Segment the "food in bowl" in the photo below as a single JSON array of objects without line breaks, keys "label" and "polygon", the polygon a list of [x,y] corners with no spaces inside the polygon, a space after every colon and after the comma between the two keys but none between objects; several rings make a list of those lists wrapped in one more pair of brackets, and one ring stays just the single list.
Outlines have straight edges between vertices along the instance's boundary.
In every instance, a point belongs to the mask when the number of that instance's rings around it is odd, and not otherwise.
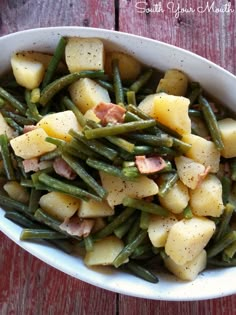
[{"label": "food in bowl", "polygon": [[68,252],[76,250],[78,246],[85,248],[84,262],[87,266],[110,265],[123,268],[151,282],[158,282],[157,276],[147,266],[156,267],[163,263],[167,269],[183,280],[194,280],[207,265],[231,266],[235,264],[236,237],[234,227],[234,202],[235,161],[236,153],[233,145],[235,141],[236,123],[229,111],[218,106],[203,92],[199,83],[190,82],[186,74],[178,69],[169,69],[161,79],[157,69],[146,67],[131,55],[116,51],[106,52],[103,41],[97,38],[62,37],[52,58],[46,53],[27,51],[18,51],[12,55],[11,62],[14,79],[2,78],[0,91],[1,101],[1,167],[3,176],[0,205],[7,209],[5,216],[24,227],[21,236],[22,240],[44,238]]}]

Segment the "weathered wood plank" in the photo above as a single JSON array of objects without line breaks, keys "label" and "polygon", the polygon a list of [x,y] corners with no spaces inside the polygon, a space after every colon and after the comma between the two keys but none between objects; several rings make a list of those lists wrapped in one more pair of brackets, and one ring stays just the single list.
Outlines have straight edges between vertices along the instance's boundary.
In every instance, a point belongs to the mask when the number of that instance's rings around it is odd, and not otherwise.
[{"label": "weathered wood plank", "polygon": [[113,1],[88,0],[88,1],[79,0],[61,1],[47,0],[49,1],[33,0],[0,0],[0,35],[2,35],[21,30],[40,27],[57,26],[84,26],[97,27],[109,29],[113,29],[115,24],[114,13],[114,5]]}]

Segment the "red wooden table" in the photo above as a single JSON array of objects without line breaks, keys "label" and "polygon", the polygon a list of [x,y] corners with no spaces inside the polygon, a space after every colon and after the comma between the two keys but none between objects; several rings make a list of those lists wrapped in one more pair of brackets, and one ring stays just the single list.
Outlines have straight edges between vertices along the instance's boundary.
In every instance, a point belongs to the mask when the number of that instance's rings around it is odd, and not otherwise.
[{"label": "red wooden table", "polygon": [[[165,1],[113,0],[54,0],[0,0],[0,36],[20,30],[46,26],[72,25],[114,29],[125,32],[141,35],[166,42],[190,50],[211,60],[235,74],[236,74],[236,15],[235,0],[198,1],[194,0]],[[134,298],[106,291],[70,277],[48,266],[24,251],[17,246],[0,232],[0,315],[31,315],[95,314],[110,315],[176,314],[227,315],[236,314],[236,295],[213,300],[190,302],[168,302]]]}]

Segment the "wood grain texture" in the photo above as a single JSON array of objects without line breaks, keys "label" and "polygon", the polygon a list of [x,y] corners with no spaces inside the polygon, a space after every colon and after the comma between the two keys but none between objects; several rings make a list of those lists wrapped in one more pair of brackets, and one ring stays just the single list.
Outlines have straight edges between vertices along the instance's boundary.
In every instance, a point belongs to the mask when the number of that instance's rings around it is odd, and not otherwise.
[{"label": "wood grain texture", "polygon": [[[0,0],[0,35],[31,28],[48,26],[69,25],[88,26],[112,29],[116,27],[121,31],[141,35],[166,42],[195,52],[213,61],[236,74],[236,14],[207,12],[200,14],[196,14],[197,6],[204,6],[207,1],[186,0],[172,1],[175,5],[180,4],[179,9],[193,8],[196,12],[188,13],[184,12],[177,16],[167,8],[168,1],[161,1],[164,13],[137,13],[137,0],[91,0],[87,1],[79,0]],[[20,248],[0,232],[0,315],[78,315],[128,315],[158,314],[169,315],[231,315],[236,314],[236,296],[232,296],[214,300],[194,302],[175,302],[153,301],[120,295],[92,286],[68,276],[43,263]],[[216,0],[215,7],[229,3],[234,10],[236,1]],[[153,9],[153,5],[160,4],[157,0],[146,0],[145,9]],[[117,6],[115,17],[115,1]]]}]

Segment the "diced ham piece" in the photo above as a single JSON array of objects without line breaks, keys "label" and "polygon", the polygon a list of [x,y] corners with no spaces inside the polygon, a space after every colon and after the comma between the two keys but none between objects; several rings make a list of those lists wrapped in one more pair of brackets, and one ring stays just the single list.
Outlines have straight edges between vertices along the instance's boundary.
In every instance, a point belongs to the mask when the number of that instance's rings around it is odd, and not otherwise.
[{"label": "diced ham piece", "polygon": [[66,164],[68,163],[61,158],[59,157],[55,159],[53,163],[53,167],[56,173],[61,176],[66,178],[67,179],[71,180],[75,179],[76,175],[76,174],[73,170],[68,164]]},{"label": "diced ham piece", "polygon": [[209,173],[211,168],[210,166],[207,166],[204,171],[203,173],[199,174],[199,176],[197,186],[197,188]]},{"label": "diced ham piece", "polygon": [[126,110],[126,109],[119,105],[118,105],[111,103],[107,103],[101,102],[94,108],[94,112],[99,119],[101,119],[101,121],[102,125],[106,125],[109,123],[114,123],[112,124],[120,123],[124,122],[124,117]]},{"label": "diced ham piece", "polygon": [[34,125],[24,125],[23,132],[23,133],[27,133],[28,132],[36,129],[38,127]]},{"label": "diced ham piece", "polygon": [[166,167],[166,163],[165,160],[158,156],[147,157],[145,156],[136,156],[135,162],[138,169],[141,174],[149,174],[154,173],[161,170]]},{"label": "diced ham piece", "polygon": [[38,158],[30,158],[32,159],[27,159],[23,160],[22,165],[23,163],[24,171],[27,173],[32,171],[36,172],[41,169],[40,168],[40,167],[39,163]]},{"label": "diced ham piece", "polygon": [[82,219],[78,217],[75,216],[71,218],[65,218],[64,222],[59,226],[61,230],[65,231],[69,234],[74,236],[83,237],[81,236],[85,237],[89,235],[94,225],[95,221],[96,220],[90,219]]}]

